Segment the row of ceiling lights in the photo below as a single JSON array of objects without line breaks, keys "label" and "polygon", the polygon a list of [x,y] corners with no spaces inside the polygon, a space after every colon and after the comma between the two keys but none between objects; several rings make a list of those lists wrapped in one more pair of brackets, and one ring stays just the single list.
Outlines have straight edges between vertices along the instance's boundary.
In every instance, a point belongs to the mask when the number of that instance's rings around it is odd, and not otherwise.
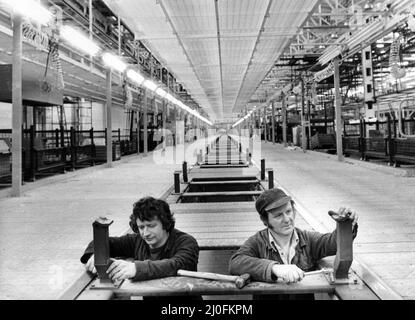
[{"label": "row of ceiling lights", "polygon": [[253,109],[248,112],[244,117],[240,119],[232,125],[232,128],[236,127],[238,125],[249,118],[255,110],[256,108],[256,106],[254,106]]},{"label": "row of ceiling lights", "polygon": [[[192,109],[168,93],[158,85],[150,80],[146,79],[138,72],[132,69],[117,56],[109,52],[103,52],[101,55],[102,60],[106,66],[121,73],[125,72],[127,77],[136,84],[141,85],[164,99],[177,106],[211,126],[213,125],[211,121],[202,116],[196,111]],[[5,5],[11,13],[19,14],[36,22],[43,25],[47,25],[52,20],[52,13],[37,2],[33,0],[0,0],[0,3]],[[76,48],[91,56],[96,56],[101,53],[101,49],[97,44],[77,30],[70,26],[65,25],[60,28],[60,36],[64,39],[71,45]]]}]

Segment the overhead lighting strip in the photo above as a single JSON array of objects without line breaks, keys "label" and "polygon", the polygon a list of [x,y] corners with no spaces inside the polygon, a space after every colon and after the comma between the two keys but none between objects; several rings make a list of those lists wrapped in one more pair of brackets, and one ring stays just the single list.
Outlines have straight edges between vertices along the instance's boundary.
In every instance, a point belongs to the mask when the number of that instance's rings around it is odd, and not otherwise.
[{"label": "overhead lighting strip", "polygon": [[41,5],[37,2],[33,0],[1,0],[0,5],[9,11],[13,14],[18,14],[33,21],[42,25],[47,25],[51,21],[53,14],[47,9]]},{"label": "overhead lighting strip", "polygon": [[244,121],[250,118],[248,117],[251,117],[252,113],[256,110],[257,106],[253,106],[255,107],[247,113],[244,117],[240,119],[232,125],[232,129],[233,128],[240,124]]},{"label": "overhead lighting strip", "polygon": [[[127,77],[132,81],[144,87],[181,108],[211,126],[213,125],[211,121],[202,116],[196,111],[192,109],[166,92],[166,91],[150,80],[145,78],[136,71],[132,69],[128,69],[128,65],[117,56],[109,52],[102,53],[101,58],[105,65],[121,73],[126,72]],[[51,12],[34,0],[0,0],[0,7],[7,9],[12,14],[19,14],[34,21],[43,25],[47,25],[51,20],[53,16]],[[73,46],[90,55],[94,56],[101,52],[100,47],[86,36],[69,25],[65,25],[60,28],[60,35]]]}]

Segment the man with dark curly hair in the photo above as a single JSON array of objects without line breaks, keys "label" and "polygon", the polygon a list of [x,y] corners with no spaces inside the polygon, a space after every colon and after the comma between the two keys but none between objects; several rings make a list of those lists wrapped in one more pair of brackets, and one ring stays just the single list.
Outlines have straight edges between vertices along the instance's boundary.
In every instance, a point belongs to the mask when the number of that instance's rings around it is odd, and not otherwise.
[{"label": "man with dark curly hair", "polygon": [[[110,252],[110,256],[116,258],[118,257],[135,259],[132,262],[121,259],[114,259],[107,271],[110,277],[113,281],[126,279],[139,280],[147,280],[171,276],[175,276],[178,269],[197,271],[199,248],[195,239],[191,236],[174,228],[175,224],[175,220],[170,210],[169,206],[165,201],[151,197],[145,197],[133,204],[133,211],[130,217],[130,226],[134,233],[129,234],[119,237],[109,237]],[[96,273],[94,265],[93,241],[88,246],[81,258],[81,262],[85,264],[86,269],[91,272]]]}]

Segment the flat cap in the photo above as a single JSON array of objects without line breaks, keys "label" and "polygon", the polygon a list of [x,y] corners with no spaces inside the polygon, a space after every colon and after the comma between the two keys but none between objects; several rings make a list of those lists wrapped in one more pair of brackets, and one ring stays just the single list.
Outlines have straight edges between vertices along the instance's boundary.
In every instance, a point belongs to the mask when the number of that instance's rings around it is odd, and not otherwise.
[{"label": "flat cap", "polygon": [[264,210],[268,210],[279,207],[291,201],[291,197],[290,197],[282,190],[278,188],[273,188],[275,189],[270,189],[265,191],[260,195],[256,201],[255,206],[257,211],[261,214]]}]

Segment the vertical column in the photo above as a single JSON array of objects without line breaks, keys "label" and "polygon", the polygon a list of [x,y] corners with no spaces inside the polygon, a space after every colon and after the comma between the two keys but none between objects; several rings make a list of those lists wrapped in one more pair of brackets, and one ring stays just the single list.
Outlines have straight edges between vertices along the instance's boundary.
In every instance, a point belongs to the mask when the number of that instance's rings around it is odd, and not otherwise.
[{"label": "vertical column", "polygon": [[261,169],[260,176],[261,180],[265,180],[265,159],[261,159]]},{"label": "vertical column", "polygon": [[258,109],[254,112],[256,112],[256,125],[257,123],[256,129],[256,133],[257,137],[259,134],[259,142],[260,140],[260,136],[261,132],[260,127],[261,129],[260,118],[261,114],[260,109]]},{"label": "vertical column", "polygon": [[[89,38],[92,42],[93,40],[93,9],[92,0],[89,0],[88,6],[89,10]],[[91,55],[89,56],[90,60],[90,69],[92,73],[93,67],[93,56]]]},{"label": "vertical column", "polygon": [[174,171],[174,193],[178,194],[179,192],[180,194],[180,171]]},{"label": "vertical column", "polygon": [[272,104],[272,142],[275,146],[275,104],[273,99]]},{"label": "vertical column", "polygon": [[152,144],[152,149],[154,146],[154,136],[156,128],[157,128],[158,131],[158,125],[157,121],[158,117],[158,107],[156,101],[156,96],[154,92],[153,93],[153,97],[151,101],[152,101],[151,106],[152,106],[153,114],[153,132],[151,144]]},{"label": "vertical column", "polygon": [[362,73],[364,92],[364,100],[366,104],[365,116],[370,118],[375,116],[375,112],[373,106],[374,101],[373,70],[372,54],[371,49],[371,45],[362,50]]},{"label": "vertical column", "polygon": [[248,120],[249,120],[250,135],[249,144],[249,148],[251,156],[252,156],[253,150],[253,141],[255,126],[255,116],[254,111],[250,110],[252,111]]},{"label": "vertical column", "polygon": [[137,125],[136,129],[137,133],[137,142],[136,140],[137,146],[137,155],[140,154],[140,123],[140,108],[138,108],[136,114],[136,119]]},{"label": "vertical column", "polygon": [[286,97],[284,93],[282,93],[282,123],[283,139],[284,147],[287,147],[287,121],[286,102]]},{"label": "vertical column", "polygon": [[302,147],[303,152],[306,152],[307,146],[306,128],[305,109],[305,84],[303,79],[301,79],[301,104],[302,102],[301,109],[301,133],[302,137],[301,141]]},{"label": "vertical column", "polygon": [[268,108],[267,104],[264,108],[264,132],[265,144],[267,141],[267,129],[268,131],[267,124],[267,106]]},{"label": "vertical column", "polygon": [[187,162],[185,161],[183,161],[182,166],[182,170],[183,180],[186,184],[188,181],[188,177]]},{"label": "vertical column", "polygon": [[118,27],[117,25],[118,29],[118,56],[121,56],[121,20],[119,15],[118,17],[117,21]]},{"label": "vertical column", "polygon": [[182,142],[183,140],[183,160],[186,161],[186,143],[185,139],[186,131],[186,117],[187,118],[191,125],[191,122],[190,113],[188,117],[185,116],[187,115],[186,114],[184,110],[182,110],[182,118],[183,127],[181,135],[183,137]]},{"label": "vertical column", "polygon": [[311,127],[311,103],[309,99],[307,99],[307,127],[308,131],[307,142],[307,146],[311,151],[311,138],[312,134]]},{"label": "vertical column", "polygon": [[343,155],[342,138],[342,131],[343,125],[342,127],[341,111],[340,98],[341,100],[340,93],[340,79],[339,66],[339,62],[338,58],[335,58],[333,62],[334,64],[334,77],[335,99],[335,116],[336,122],[335,126],[336,134],[336,145],[338,161],[343,161],[344,159]]},{"label": "vertical column", "polygon": [[13,19],[13,54],[12,77],[12,186],[11,195],[14,197],[20,197],[21,193],[22,177],[22,18],[17,13]]},{"label": "vertical column", "polygon": [[201,138],[202,126],[203,125],[200,119],[198,117],[197,120],[196,125],[197,139],[199,140]]},{"label": "vertical column", "polygon": [[176,164],[176,153],[177,145],[176,141],[177,137],[177,121],[176,108],[177,108],[175,104],[173,105],[172,120],[172,138],[173,152],[173,156],[174,164]]},{"label": "vertical column", "polygon": [[387,141],[389,148],[389,166],[392,166],[394,163],[394,139],[392,139],[391,122],[391,116],[390,114],[386,114],[387,118],[387,128],[388,132]]},{"label": "vertical column", "polygon": [[144,145],[143,154],[145,156],[147,156],[148,150],[148,122],[147,117],[148,107],[147,102],[148,104],[147,89],[144,89],[144,93],[143,114],[143,141]]},{"label": "vertical column", "polygon": [[106,147],[107,163],[107,167],[112,167],[112,117],[111,113],[112,103],[112,71],[109,67],[106,71],[107,88],[106,99],[106,139]]},{"label": "vertical column", "polygon": [[269,168],[265,170],[268,172],[268,189],[273,189],[274,187],[274,173],[272,168]]},{"label": "vertical column", "polygon": [[165,100],[163,98],[163,102],[162,120],[162,131],[163,149],[161,150],[165,151],[166,147],[166,124],[167,108],[167,104]]}]

